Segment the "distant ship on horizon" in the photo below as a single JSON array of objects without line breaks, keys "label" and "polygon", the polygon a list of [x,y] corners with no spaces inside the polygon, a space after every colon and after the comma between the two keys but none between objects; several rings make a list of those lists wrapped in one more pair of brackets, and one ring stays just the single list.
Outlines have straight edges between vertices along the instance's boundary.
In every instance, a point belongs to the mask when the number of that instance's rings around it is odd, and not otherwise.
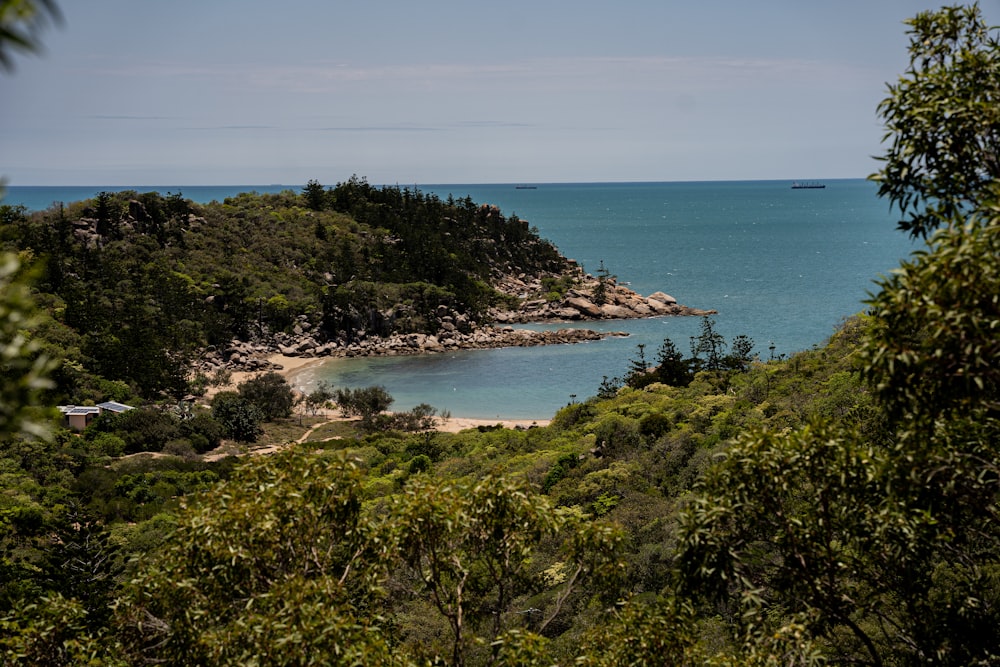
[{"label": "distant ship on horizon", "polygon": [[533,185],[517,185],[516,184],[515,189],[522,190],[532,190],[537,189],[537,186]]},{"label": "distant ship on horizon", "polygon": [[815,182],[802,182],[794,181],[791,186],[792,189],[823,189],[827,186],[821,183]]}]

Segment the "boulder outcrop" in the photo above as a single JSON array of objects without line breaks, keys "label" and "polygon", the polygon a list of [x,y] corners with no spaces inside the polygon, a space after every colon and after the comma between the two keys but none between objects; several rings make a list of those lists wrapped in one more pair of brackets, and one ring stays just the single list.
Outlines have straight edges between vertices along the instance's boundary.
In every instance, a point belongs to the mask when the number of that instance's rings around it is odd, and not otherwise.
[{"label": "boulder outcrop", "polygon": [[433,333],[398,333],[387,336],[369,336],[362,330],[332,340],[324,338],[307,316],[300,316],[290,332],[273,334],[266,342],[251,343],[236,341],[223,349],[211,348],[205,351],[195,370],[209,375],[221,368],[254,372],[276,370],[267,360],[275,354],[306,358],[409,355],[439,353],[459,349],[480,349],[580,343],[612,336],[628,336],[623,332],[599,332],[585,328],[527,329],[511,326],[520,323],[549,323],[628,319],[661,316],[700,316],[714,314],[715,310],[704,310],[681,305],[671,296],[659,291],[645,297],[610,278],[599,280],[578,271],[573,277],[574,286],[561,294],[545,291],[541,279],[518,276],[501,276],[495,283],[517,307],[490,310],[487,314],[492,324],[480,324],[463,313],[453,312],[443,304],[435,310],[437,332]]},{"label": "boulder outcrop", "polygon": [[518,294],[509,294],[521,300],[518,307],[513,309],[491,311],[491,316],[499,323],[521,323],[545,321],[564,321],[626,319],[671,315],[682,316],[702,316],[716,314],[715,310],[698,309],[678,304],[675,298],[661,291],[645,297],[610,278],[601,281],[590,276],[580,276],[579,286],[568,290],[561,298],[530,298],[531,291],[541,291],[541,284],[531,285],[519,280],[508,280],[504,284],[517,290]]}]

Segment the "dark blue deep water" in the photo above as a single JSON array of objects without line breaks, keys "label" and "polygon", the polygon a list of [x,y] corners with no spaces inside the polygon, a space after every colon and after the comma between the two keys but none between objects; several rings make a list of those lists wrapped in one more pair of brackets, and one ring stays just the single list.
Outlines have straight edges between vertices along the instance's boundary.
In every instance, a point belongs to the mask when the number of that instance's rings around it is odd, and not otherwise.
[{"label": "dark blue deep water", "polygon": [[[507,185],[417,185],[422,191],[498,205],[505,214],[517,214],[593,274],[603,261],[606,268],[643,295],[663,290],[685,305],[717,310],[716,329],[728,338],[743,333],[755,340],[758,355],[788,354],[822,344],[844,317],[860,312],[877,276],[890,272],[915,246],[897,229],[887,203],[877,198],[874,184],[859,179],[827,181],[825,189],[793,190],[789,181],[579,184],[535,184],[534,190]],[[667,336],[685,353],[701,322],[695,318],[658,318],[588,326],[628,332],[631,336],[580,345],[464,352],[420,357],[333,360],[298,374],[294,382],[304,388],[321,379],[341,387],[383,384],[396,399],[395,409],[406,409],[422,401],[461,417],[549,418],[574,395],[577,401],[595,394],[603,376],[620,376],[641,342],[650,356]],[[11,188],[4,202],[42,208],[57,200],[70,201],[90,196],[103,189]],[[179,192],[201,203],[248,190],[275,192],[283,186],[135,188]]]}]

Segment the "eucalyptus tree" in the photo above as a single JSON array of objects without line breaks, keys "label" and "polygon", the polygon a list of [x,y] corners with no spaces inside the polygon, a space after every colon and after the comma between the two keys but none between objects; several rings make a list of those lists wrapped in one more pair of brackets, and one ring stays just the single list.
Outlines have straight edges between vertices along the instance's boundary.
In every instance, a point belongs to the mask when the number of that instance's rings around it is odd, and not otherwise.
[{"label": "eucalyptus tree", "polygon": [[831,661],[860,664],[994,664],[1000,655],[1000,466],[999,373],[1000,339],[1000,195],[996,183],[997,98],[1000,58],[996,37],[984,26],[977,6],[923,12],[911,21],[911,69],[879,109],[888,120],[890,149],[879,179],[881,192],[910,216],[899,225],[912,235],[930,236],[928,245],[881,282],[870,302],[858,362],[888,437],[873,439],[853,424],[825,419],[791,432],[745,433],[706,477],[682,515],[679,587],[706,596],[746,634],[770,630],[791,618]]},{"label": "eucalyptus tree", "polygon": [[[582,595],[586,600],[608,590],[613,601],[624,567],[620,557],[625,537],[620,528],[554,505],[526,484],[498,474],[490,474],[470,483],[413,477],[393,503],[388,521],[396,537],[396,560],[403,568],[396,576],[409,584],[411,594],[428,599],[448,627],[447,639],[438,645],[421,647],[435,665],[444,660],[457,667],[467,664],[518,664],[513,656],[526,660],[540,660],[546,653],[543,644],[534,641]],[[560,544],[557,563],[541,572],[537,561],[544,559],[546,541]]]},{"label": "eucalyptus tree", "polygon": [[383,622],[377,613],[384,591],[385,568],[392,542],[379,537],[383,531],[370,513],[364,511],[360,469],[344,457],[290,452],[263,457],[239,468],[233,478],[208,492],[180,517],[175,535],[162,549],[143,560],[117,607],[119,635],[131,664],[274,665],[404,665],[408,661],[390,651]]},{"label": "eucalyptus tree", "polygon": [[887,197],[903,216],[898,226],[912,236],[926,237],[941,224],[955,224],[984,201],[992,181],[1000,176],[1000,42],[995,31],[988,29],[978,5],[945,7],[937,11],[924,11],[908,21],[910,41],[910,66],[897,82],[889,86],[889,95],[877,108],[886,125],[888,149],[881,159],[883,166],[872,178],[879,184],[879,195]]}]

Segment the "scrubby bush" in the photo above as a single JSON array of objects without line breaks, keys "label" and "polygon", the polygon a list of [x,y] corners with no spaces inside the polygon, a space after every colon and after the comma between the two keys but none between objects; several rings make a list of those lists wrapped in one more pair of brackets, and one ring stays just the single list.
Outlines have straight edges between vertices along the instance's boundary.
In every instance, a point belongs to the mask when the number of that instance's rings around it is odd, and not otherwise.
[{"label": "scrubby bush", "polygon": [[427,471],[431,468],[432,464],[431,458],[424,454],[420,454],[411,459],[408,466],[408,472],[412,475]]},{"label": "scrubby bush", "polygon": [[364,420],[370,420],[380,413],[386,411],[395,400],[383,386],[371,386],[366,388],[352,389],[336,389],[336,401],[342,413],[346,416],[359,416]]},{"label": "scrubby bush", "polygon": [[642,435],[649,441],[654,441],[672,429],[673,425],[673,420],[667,415],[661,412],[647,413],[640,419],[639,428]]}]

